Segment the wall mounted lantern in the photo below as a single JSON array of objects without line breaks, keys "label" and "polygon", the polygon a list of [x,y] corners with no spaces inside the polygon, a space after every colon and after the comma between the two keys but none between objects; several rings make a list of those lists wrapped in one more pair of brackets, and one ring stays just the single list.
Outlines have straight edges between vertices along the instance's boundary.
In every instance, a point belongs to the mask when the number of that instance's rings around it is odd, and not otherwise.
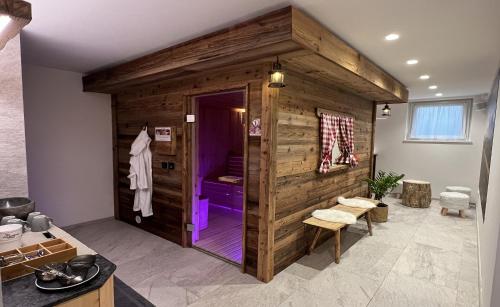
[{"label": "wall mounted lantern", "polygon": [[31,20],[31,4],[25,1],[17,0],[0,0],[0,51],[4,48],[8,41],[18,35],[24,26],[26,26]]},{"label": "wall mounted lantern", "polygon": [[269,73],[270,77],[268,88],[281,88],[285,87],[284,78],[284,73],[282,69],[280,62],[279,64],[279,59],[277,56],[277,59],[275,63],[273,63],[272,69]]},{"label": "wall mounted lantern", "polygon": [[391,109],[388,105],[387,103],[382,110],[382,116],[386,117],[390,117],[391,115]]}]

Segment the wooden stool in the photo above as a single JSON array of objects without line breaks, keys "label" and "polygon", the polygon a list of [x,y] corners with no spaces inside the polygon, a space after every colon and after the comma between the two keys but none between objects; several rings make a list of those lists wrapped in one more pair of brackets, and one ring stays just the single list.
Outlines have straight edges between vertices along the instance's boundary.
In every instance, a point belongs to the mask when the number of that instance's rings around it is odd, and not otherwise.
[{"label": "wooden stool", "polygon": [[448,213],[448,209],[454,209],[459,211],[459,217],[465,218],[464,212],[469,206],[470,197],[467,194],[455,192],[441,192],[440,195],[440,204],[442,208],[441,213],[445,217]]},{"label": "wooden stool", "polygon": [[[450,209],[442,207],[444,208],[441,209],[441,215],[446,216],[447,216],[448,212],[448,210]],[[464,210],[458,210],[459,212],[459,216],[460,218],[464,218],[466,217],[465,214]]]},{"label": "wooden stool", "polygon": [[403,183],[402,204],[409,207],[418,208],[429,208],[431,201],[431,186],[430,182],[425,181],[413,180],[404,180]]}]

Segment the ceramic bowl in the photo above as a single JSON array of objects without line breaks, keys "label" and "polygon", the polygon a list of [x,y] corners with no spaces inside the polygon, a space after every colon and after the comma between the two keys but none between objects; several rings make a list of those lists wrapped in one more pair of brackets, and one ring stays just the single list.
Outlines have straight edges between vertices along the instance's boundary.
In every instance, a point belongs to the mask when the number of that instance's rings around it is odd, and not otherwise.
[{"label": "ceramic bowl", "polygon": [[93,266],[96,260],[96,255],[86,254],[85,255],[81,255],[73,257],[72,259],[68,261],[68,264],[71,268],[71,266],[86,265],[89,267]]},{"label": "ceramic bowl", "polygon": [[87,275],[88,271],[94,264],[96,259],[96,255],[80,255],[75,257],[68,261],[68,268],[71,274],[77,275],[83,277],[81,278],[85,278]]},{"label": "ceramic bowl", "polygon": [[23,226],[20,224],[6,224],[8,225],[4,225],[0,226],[0,243],[11,242],[11,241],[20,240],[23,232]]},{"label": "ceramic bowl", "polygon": [[0,198],[0,216],[8,216],[12,215],[19,219],[26,220],[29,213],[35,211],[35,202],[27,198],[21,197],[14,197],[10,198]]}]

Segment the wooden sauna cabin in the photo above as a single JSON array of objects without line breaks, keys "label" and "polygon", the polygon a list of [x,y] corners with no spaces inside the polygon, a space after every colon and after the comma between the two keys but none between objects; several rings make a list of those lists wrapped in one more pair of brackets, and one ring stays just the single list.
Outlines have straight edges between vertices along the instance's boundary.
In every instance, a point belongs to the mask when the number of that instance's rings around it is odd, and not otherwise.
[{"label": "wooden sauna cabin", "polygon": [[[301,223],[315,209],[333,206],[338,196],[367,196],[368,190],[362,179],[371,176],[376,105],[382,103],[407,103],[408,91],[404,85],[303,12],[293,7],[287,7],[234,26],[151,54],[114,67],[86,75],[83,79],[84,91],[111,94],[113,111],[115,212],[116,218],[186,247],[193,246],[193,216],[203,209],[199,182],[207,179],[198,177],[199,98],[212,95],[239,92],[242,98],[241,169],[241,182],[237,189],[241,194],[241,270],[263,281],[270,281],[273,276],[303,256],[313,233]],[[359,163],[355,168],[342,164],[325,174],[318,172],[320,162],[320,120],[317,115],[318,108],[354,117],[354,147]],[[151,148],[153,157],[153,216],[137,220],[138,213],[132,211],[133,191],[129,190],[128,174],[130,145],[145,123],[152,138]],[[268,88],[269,72],[278,55],[285,74],[286,88]],[[154,141],[154,127],[172,127],[171,142]],[[260,133],[248,133],[256,121],[260,119]],[[210,137],[211,142],[218,142],[218,137]],[[214,178],[225,174],[222,169]]]}]

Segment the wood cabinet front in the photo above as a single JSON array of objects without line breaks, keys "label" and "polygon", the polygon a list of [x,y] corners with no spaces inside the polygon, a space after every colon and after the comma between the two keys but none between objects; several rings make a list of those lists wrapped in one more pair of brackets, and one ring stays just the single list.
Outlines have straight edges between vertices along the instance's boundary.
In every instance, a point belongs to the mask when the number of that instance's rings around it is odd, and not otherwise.
[{"label": "wood cabinet front", "polygon": [[56,305],[58,307],[114,307],[114,286],[113,275],[111,275],[101,288],[98,289],[75,298],[63,303]]}]

